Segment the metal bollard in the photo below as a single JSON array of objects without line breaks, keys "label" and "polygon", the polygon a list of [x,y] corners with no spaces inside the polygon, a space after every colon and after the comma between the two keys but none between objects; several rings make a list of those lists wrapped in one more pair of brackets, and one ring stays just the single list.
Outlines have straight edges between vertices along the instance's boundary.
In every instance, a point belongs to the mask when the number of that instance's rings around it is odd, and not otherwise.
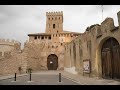
[{"label": "metal bollard", "polygon": [[61,73],[59,73],[59,82],[61,82]]},{"label": "metal bollard", "polygon": [[16,72],[15,74],[14,81],[16,81]]},{"label": "metal bollard", "polygon": [[31,80],[31,72],[30,74],[30,82]]}]

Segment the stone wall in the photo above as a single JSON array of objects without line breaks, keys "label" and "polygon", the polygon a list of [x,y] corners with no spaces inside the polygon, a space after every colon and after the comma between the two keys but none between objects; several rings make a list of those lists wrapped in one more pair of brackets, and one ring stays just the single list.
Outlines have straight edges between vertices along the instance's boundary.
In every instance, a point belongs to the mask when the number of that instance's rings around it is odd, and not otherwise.
[{"label": "stone wall", "polygon": [[[25,53],[20,50],[21,44],[17,41],[11,40],[11,41],[7,39],[8,40],[2,39],[0,39],[0,74],[8,74],[19,73],[20,74],[21,73],[25,73],[26,71],[26,70],[25,66],[26,68],[25,63],[26,65],[25,60]],[[23,69],[21,70],[23,71],[19,72],[18,68],[20,67]]]},{"label": "stone wall", "polygon": [[[114,22],[112,18],[106,18],[101,24],[101,25],[96,24],[94,25],[89,26],[91,27],[87,27],[86,31],[82,34],[69,43],[65,44],[65,66],[63,67],[68,68],[70,69],[65,70],[72,73],[76,72],[80,74],[81,75],[83,75],[83,61],[87,59],[90,60],[91,66],[91,70],[90,74],[89,74],[84,73],[84,76],[88,76],[90,75],[90,77],[101,77],[102,72],[101,65],[101,53],[100,53],[101,51],[102,43],[107,39],[111,37],[114,37],[120,44],[120,31],[118,27],[114,26]],[[75,44],[76,52],[76,56],[73,55],[75,55],[73,51],[72,52],[69,50],[73,50],[73,44]],[[72,69],[73,66],[75,67],[74,71],[69,70]],[[118,14],[118,22],[119,20],[119,12]],[[73,59],[72,61],[72,57],[75,57],[77,58],[73,58]],[[70,52],[71,54],[71,55],[69,54]],[[71,64],[72,62],[72,66]]]}]

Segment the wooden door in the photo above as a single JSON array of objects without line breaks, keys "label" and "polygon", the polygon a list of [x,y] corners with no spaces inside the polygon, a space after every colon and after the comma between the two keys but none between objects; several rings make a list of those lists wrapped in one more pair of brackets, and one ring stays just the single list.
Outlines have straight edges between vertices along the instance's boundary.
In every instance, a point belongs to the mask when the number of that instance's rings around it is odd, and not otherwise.
[{"label": "wooden door", "polygon": [[47,60],[47,64],[48,70],[57,70],[58,66],[58,57],[56,55],[52,54],[48,56]]},{"label": "wooden door", "polygon": [[105,78],[111,78],[116,79],[114,78],[120,79],[120,46],[117,40],[113,38],[109,38],[109,39],[105,41],[105,44],[104,42],[102,47],[101,54],[102,59],[101,57],[102,61],[102,77]]}]

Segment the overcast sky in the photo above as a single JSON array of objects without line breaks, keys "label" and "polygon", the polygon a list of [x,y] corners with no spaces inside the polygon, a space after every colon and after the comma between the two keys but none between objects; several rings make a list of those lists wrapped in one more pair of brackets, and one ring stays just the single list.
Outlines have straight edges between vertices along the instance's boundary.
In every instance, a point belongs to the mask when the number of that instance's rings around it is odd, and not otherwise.
[{"label": "overcast sky", "polygon": [[63,11],[64,21],[63,26],[64,30],[69,31],[78,32],[83,33],[86,29],[87,27],[92,25],[95,24],[101,24],[101,23],[106,17],[110,17],[114,19],[115,25],[116,26],[118,26],[117,12],[120,11],[120,5],[103,5],[103,20],[102,17],[102,12],[101,5],[0,5],[0,38],[10,39],[14,39],[20,41],[22,43],[29,39],[27,35],[31,33],[41,33],[45,32],[46,18],[46,12],[59,11]]}]

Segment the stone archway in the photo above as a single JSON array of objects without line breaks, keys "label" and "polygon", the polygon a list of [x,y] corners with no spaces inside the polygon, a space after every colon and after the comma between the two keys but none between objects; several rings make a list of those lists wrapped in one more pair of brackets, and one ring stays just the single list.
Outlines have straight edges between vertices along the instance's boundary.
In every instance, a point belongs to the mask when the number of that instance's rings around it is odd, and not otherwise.
[{"label": "stone archway", "polygon": [[47,66],[48,70],[57,70],[58,66],[58,57],[54,54],[52,54],[48,56],[47,59]]},{"label": "stone archway", "polygon": [[107,39],[103,42],[101,49],[101,64],[102,68],[101,66],[102,72],[102,77],[105,78],[115,78],[120,79],[120,46],[118,42],[115,38],[111,37]]}]

